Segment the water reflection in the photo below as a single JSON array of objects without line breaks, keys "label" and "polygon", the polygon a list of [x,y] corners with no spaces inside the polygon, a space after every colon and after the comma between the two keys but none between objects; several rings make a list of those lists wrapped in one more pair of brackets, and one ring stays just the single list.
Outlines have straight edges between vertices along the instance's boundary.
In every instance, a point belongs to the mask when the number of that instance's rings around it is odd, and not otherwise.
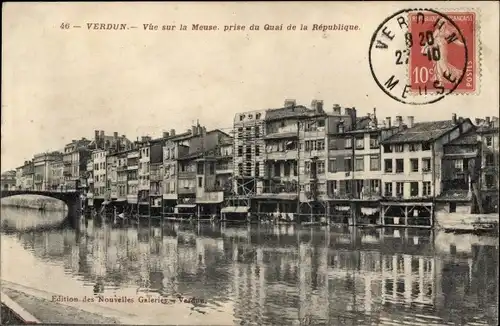
[{"label": "water reflection", "polygon": [[[90,221],[79,234],[67,229],[2,236],[2,263],[6,252],[9,257],[32,255],[35,262],[50,272],[63,269],[68,278],[59,280],[59,288],[51,288],[53,292],[61,292],[71,283],[71,291],[79,291],[82,296],[91,294],[96,283],[104,284],[104,294],[131,295],[155,293],[167,296],[179,295],[201,298],[207,303],[196,306],[206,324],[210,314],[218,314],[216,323],[253,325],[298,324],[331,325],[472,324],[497,325],[498,261],[498,238],[446,234],[423,230],[328,228],[302,228],[295,226],[277,226],[227,227],[214,225],[188,226],[169,224],[158,226],[137,226],[126,229],[113,229],[108,226],[97,226]],[[158,324],[165,323],[158,311],[144,306],[133,311]],[[27,271],[31,285],[45,286],[43,274],[33,269]],[[20,278],[2,267],[2,277],[13,282],[22,282]],[[187,312],[183,322],[194,322]]]}]

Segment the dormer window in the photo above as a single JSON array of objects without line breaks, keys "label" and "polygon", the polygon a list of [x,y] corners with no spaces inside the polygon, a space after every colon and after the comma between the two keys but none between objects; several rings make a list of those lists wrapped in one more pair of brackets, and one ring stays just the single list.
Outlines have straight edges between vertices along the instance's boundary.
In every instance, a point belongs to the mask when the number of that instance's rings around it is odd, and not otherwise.
[{"label": "dormer window", "polygon": [[259,120],[261,116],[261,113],[257,113],[256,115],[256,119]]},{"label": "dormer window", "polygon": [[245,117],[245,115],[240,115],[240,121],[244,121],[243,120]]},{"label": "dormer window", "polygon": [[253,119],[253,115],[251,114],[249,114],[248,117],[249,120]]}]

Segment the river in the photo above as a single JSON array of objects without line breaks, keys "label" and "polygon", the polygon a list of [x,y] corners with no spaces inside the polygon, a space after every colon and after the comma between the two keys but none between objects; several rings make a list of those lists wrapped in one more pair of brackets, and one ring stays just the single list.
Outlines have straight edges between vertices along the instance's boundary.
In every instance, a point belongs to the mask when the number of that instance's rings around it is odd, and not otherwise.
[{"label": "river", "polygon": [[[48,297],[57,295],[79,301],[70,304],[117,318],[123,323],[205,325],[470,325],[497,325],[498,271],[498,237],[448,234],[429,230],[405,229],[365,229],[326,227],[274,226],[237,226],[204,224],[196,225],[168,223],[117,228],[109,225],[98,225],[91,220],[78,231],[69,228],[1,234],[1,281],[33,294]],[[1,207],[2,222],[18,228],[28,228],[34,225],[56,223],[65,217],[60,213]],[[116,298],[131,302],[97,302]],[[172,298],[166,304],[157,298]],[[154,302],[144,302],[148,298],[158,299]]]}]

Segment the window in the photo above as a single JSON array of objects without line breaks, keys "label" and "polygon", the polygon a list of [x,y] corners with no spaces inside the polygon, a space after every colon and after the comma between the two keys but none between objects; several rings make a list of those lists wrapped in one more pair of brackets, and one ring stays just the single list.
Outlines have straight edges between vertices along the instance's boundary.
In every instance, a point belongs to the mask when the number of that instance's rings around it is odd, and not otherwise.
[{"label": "window", "polygon": [[418,166],[419,160],[417,159],[410,159],[411,172],[417,172],[419,171],[419,167]]},{"label": "window", "polygon": [[348,149],[352,148],[352,140],[351,138],[347,138],[346,140],[345,138],[345,148]]},{"label": "window", "polygon": [[487,166],[491,166],[494,165],[494,157],[493,153],[487,153],[485,157],[485,162]]},{"label": "window", "polygon": [[260,155],[260,147],[261,146],[257,145],[255,147],[255,155],[258,156]]},{"label": "window", "polygon": [[239,163],[238,166],[239,175],[243,175],[243,163]]},{"label": "window", "polygon": [[323,140],[318,140],[317,143],[317,150],[320,151],[324,150],[325,148],[325,141]]},{"label": "window", "polygon": [[449,212],[451,213],[455,213],[456,211],[456,203],[451,202],[449,205]]},{"label": "window", "polygon": [[[281,174],[281,164],[279,163],[275,163],[274,166],[274,176],[280,176]],[[310,162],[306,162],[306,170],[308,165],[309,163]]]},{"label": "window", "polygon": [[344,167],[345,171],[352,171],[352,165],[351,158],[345,158],[344,161]]},{"label": "window", "polygon": [[379,146],[378,135],[370,135],[370,147],[371,149],[375,149],[379,148]]},{"label": "window", "polygon": [[419,193],[419,183],[417,182],[411,182],[410,185],[410,196],[413,197],[418,197]]},{"label": "window", "polygon": [[323,174],[325,171],[325,163],[323,162],[317,162],[317,173],[319,174]]},{"label": "window", "polygon": [[403,152],[404,150],[404,146],[403,144],[399,144],[394,146],[394,151],[397,152]]},{"label": "window", "polygon": [[253,119],[253,115],[252,114],[248,114],[248,118],[249,120]]},{"label": "window", "polygon": [[379,191],[380,184],[380,180],[375,179],[371,179],[370,182],[370,192],[374,193],[378,193]]},{"label": "window", "polygon": [[402,159],[396,159],[396,173],[403,173],[404,171],[404,160]]},{"label": "window", "polygon": [[487,189],[493,188],[495,187],[494,180],[495,180],[494,175],[490,174],[486,174],[485,177],[485,185]]},{"label": "window", "polygon": [[414,152],[419,151],[419,146],[420,148],[419,144],[409,144],[409,151]]},{"label": "window", "polygon": [[456,173],[457,172],[462,172],[464,171],[463,160],[461,159],[457,160],[454,160],[454,165]]},{"label": "window", "polygon": [[491,145],[492,147],[492,136],[487,136],[485,137],[486,141],[486,146],[490,147]]},{"label": "window", "polygon": [[386,182],[384,186],[384,195],[387,196],[392,196],[392,182]]},{"label": "window", "polygon": [[240,121],[244,121],[243,120],[245,116],[246,115],[240,115],[239,117]]},{"label": "window", "polygon": [[396,182],[396,196],[401,196],[401,198],[404,194],[404,183],[402,182]]},{"label": "window", "polygon": [[364,158],[362,157],[356,157],[355,160],[355,171],[363,171],[364,169]]},{"label": "window", "polygon": [[329,162],[328,171],[332,173],[333,173],[337,172],[336,161],[336,159],[330,159]]},{"label": "window", "polygon": [[323,119],[321,119],[317,121],[318,128],[319,127],[324,127],[325,125],[325,120]]},{"label": "window", "polygon": [[364,149],[364,138],[362,138],[356,137],[355,141],[356,147],[356,149]]},{"label": "window", "polygon": [[297,168],[297,164],[293,164],[293,168],[294,176],[297,176],[298,174]]},{"label": "window", "polygon": [[393,163],[392,159],[385,159],[384,162],[384,172],[388,173],[392,173],[393,171]]},{"label": "window", "polygon": [[209,170],[210,175],[216,174],[215,173],[215,163],[210,163],[209,167],[210,171]]},{"label": "window", "polygon": [[258,138],[260,137],[260,130],[259,126],[255,126],[254,133],[255,133],[255,137]]},{"label": "window", "polygon": [[370,170],[373,171],[379,171],[380,169],[380,158],[377,154],[377,156],[370,156]]},{"label": "window", "polygon": [[243,132],[243,128],[241,127],[239,128],[238,129],[238,138],[244,138]]},{"label": "window", "polygon": [[423,182],[423,194],[421,195],[426,196],[430,196],[431,194],[431,182]]},{"label": "window", "polygon": [[426,142],[424,143],[422,143],[422,151],[426,151],[431,149],[431,147],[430,143]]},{"label": "window", "polygon": [[255,175],[256,177],[260,176],[260,164],[261,163],[257,162],[255,164]]},{"label": "window", "polygon": [[431,169],[431,159],[429,158],[422,158],[422,172],[429,172]]},{"label": "window", "polygon": [[289,161],[285,161],[284,166],[284,176],[286,177],[290,176],[290,165]]},{"label": "window", "polygon": [[383,145],[384,151],[384,153],[392,153],[392,147],[389,145]]},{"label": "window", "polygon": [[256,120],[259,120],[261,116],[261,113],[257,113],[256,116]]}]

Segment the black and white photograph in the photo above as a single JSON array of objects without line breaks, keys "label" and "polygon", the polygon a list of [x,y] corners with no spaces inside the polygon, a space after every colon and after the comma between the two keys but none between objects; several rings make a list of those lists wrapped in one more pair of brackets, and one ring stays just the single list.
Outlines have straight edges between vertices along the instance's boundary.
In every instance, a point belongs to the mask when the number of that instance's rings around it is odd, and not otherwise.
[{"label": "black and white photograph", "polygon": [[451,325],[498,325],[499,271],[499,3],[495,1],[167,2],[4,2],[2,10],[0,281],[2,325],[51,324],[195,325]]}]

